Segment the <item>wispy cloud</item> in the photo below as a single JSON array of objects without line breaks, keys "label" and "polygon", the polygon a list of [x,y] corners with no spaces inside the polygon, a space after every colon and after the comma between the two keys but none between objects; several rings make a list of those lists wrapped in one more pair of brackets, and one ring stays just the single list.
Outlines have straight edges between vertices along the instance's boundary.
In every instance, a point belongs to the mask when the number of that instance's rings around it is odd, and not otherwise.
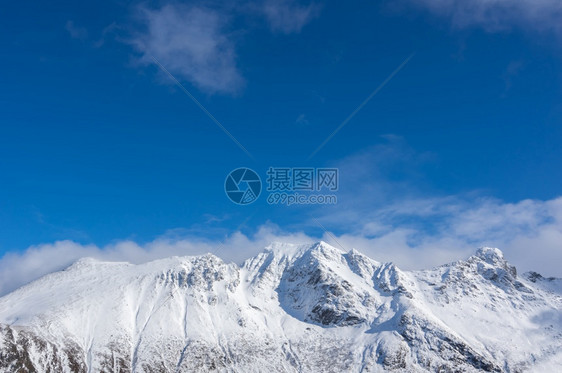
[{"label": "wispy cloud", "polygon": [[[377,260],[394,261],[406,269],[434,265],[458,258],[481,246],[499,247],[506,252],[507,257],[522,269],[542,271],[552,275],[562,276],[562,271],[557,264],[562,260],[562,197],[546,200],[534,200],[528,199],[515,202],[506,202],[479,191],[457,194],[445,195],[433,189],[430,182],[423,176],[428,168],[433,167],[437,158],[435,154],[415,152],[401,137],[388,135],[385,142],[347,157],[338,164],[341,180],[338,201],[346,201],[340,205],[324,207],[313,214],[329,229],[333,229],[340,235],[337,240],[349,247],[361,248]],[[315,226],[311,220],[308,225]]]},{"label": "wispy cloud", "polygon": [[504,92],[502,93],[502,97],[505,97],[508,92],[513,86],[513,82],[517,76],[521,73],[525,66],[524,62],[520,60],[515,61],[511,61],[506,68],[502,76],[504,83]]},{"label": "wispy cloud", "polygon": [[234,42],[225,29],[229,19],[218,11],[196,6],[190,6],[178,4],[169,4],[160,8],[154,9],[143,6],[138,9],[138,18],[142,26],[142,31],[136,33],[130,41],[140,54],[140,62],[147,64],[153,64],[153,56],[164,65],[172,74],[188,81],[204,91],[211,93],[219,92],[226,93],[233,93],[240,89],[244,82],[236,64],[236,56]]},{"label": "wispy cloud", "polygon": [[12,290],[47,273],[61,269],[82,257],[93,257],[101,260],[139,263],[174,255],[196,255],[212,252],[226,260],[239,263],[259,252],[271,242],[310,243],[321,240],[349,249],[355,248],[381,262],[391,261],[404,269],[418,269],[432,267],[468,256],[479,246],[500,247],[510,261],[523,271],[536,270],[548,276],[562,276],[562,197],[546,200],[523,200],[509,203],[474,190],[470,193],[446,195],[431,190],[424,178],[424,169],[433,165],[436,158],[434,154],[417,152],[401,137],[386,134],[380,144],[353,154],[336,164],[340,171],[340,189],[338,193],[338,205],[300,211],[293,230],[288,231],[272,223],[261,224],[250,234],[244,234],[238,228],[226,236],[227,229],[210,223],[225,217],[206,216],[208,222],[186,229],[175,229],[149,243],[140,244],[130,240],[118,241],[105,247],[82,245],[72,241],[64,241],[34,246],[21,253],[9,253],[0,259],[0,295]]},{"label": "wispy cloud", "polygon": [[295,123],[298,125],[305,126],[311,124],[304,113],[302,113],[296,118]]},{"label": "wispy cloud", "polygon": [[173,256],[200,255],[212,252],[227,261],[241,262],[262,250],[270,243],[275,241],[299,243],[312,243],[313,239],[302,233],[290,233],[282,232],[278,227],[268,224],[262,226],[251,236],[247,236],[237,231],[222,240],[206,240],[200,237],[188,236],[181,237],[178,233],[164,235],[149,243],[142,245],[129,240],[124,240],[102,247],[94,245],[84,245],[68,240],[34,246],[21,253],[8,253],[0,259],[0,296],[9,292],[46,274],[63,269],[80,258],[89,257],[105,261],[124,261],[132,263],[142,263],[161,258]]},{"label": "wispy cloud", "polygon": [[535,270],[561,276],[562,272],[558,265],[562,258],[562,198],[544,201],[536,200],[525,200],[514,203],[506,203],[500,200],[485,198],[468,199],[457,196],[427,199],[408,199],[376,211],[357,223],[353,232],[343,234],[338,239],[356,247],[365,247],[368,254],[379,260],[396,262],[404,267],[417,268],[424,265],[434,265],[460,257],[472,251],[475,247],[486,246],[498,247],[504,250],[509,260],[524,270]]},{"label": "wispy cloud", "polygon": [[542,32],[552,32],[560,35],[562,31],[562,2],[558,0],[409,0],[416,4],[425,7],[435,14],[449,18],[454,27],[461,28],[472,26],[479,26],[488,31],[493,32],[509,30],[515,27]]},{"label": "wispy cloud", "polygon": [[[323,240],[337,247],[341,246],[348,250],[355,248],[381,262],[391,261],[404,269],[423,269],[460,259],[473,253],[476,247],[485,246],[500,247],[508,259],[521,270],[536,270],[546,275],[562,276],[559,264],[562,260],[562,197],[546,201],[526,200],[515,203],[505,203],[499,200],[484,198],[471,200],[454,197],[423,199],[409,199],[375,211],[359,220],[354,221],[344,214],[325,216],[320,219],[327,232],[322,230],[318,236],[312,236],[301,231],[288,232],[271,223],[261,225],[252,235],[246,235],[237,230],[223,240],[210,240],[202,238],[205,234],[184,236],[179,233],[167,234],[149,243],[142,245],[129,240],[122,241],[103,247],[84,245],[71,241],[60,241],[31,247],[22,253],[9,253],[0,259],[0,296],[44,275],[64,268],[80,258],[91,257],[106,261],[126,261],[134,264],[171,256],[200,255],[209,252],[214,253],[225,260],[239,263],[263,250],[270,242],[310,243]],[[334,218],[339,228],[355,224],[355,229],[339,234],[330,230],[334,225]],[[428,228],[427,221],[433,226]]]},{"label": "wispy cloud", "polygon": [[100,37],[97,41],[95,41],[93,45],[95,48],[99,48],[103,46],[106,42],[109,35],[115,34],[121,27],[115,22],[113,22],[108,25],[102,29]]},{"label": "wispy cloud", "polygon": [[310,3],[306,5],[301,4],[295,0],[266,0],[258,4],[259,9],[263,14],[269,23],[271,30],[275,32],[279,32],[287,34],[296,33],[300,32],[304,26],[314,18],[319,15],[320,10],[320,6],[314,3]]},{"label": "wispy cloud", "polygon": [[[217,2],[213,8],[208,7],[201,3],[183,4],[176,2],[165,2],[161,7],[151,7],[145,4],[135,7],[137,23],[130,37],[119,39],[132,45],[138,53],[138,63],[150,66],[155,58],[173,75],[192,84],[201,90],[210,93],[238,93],[246,83],[238,67],[236,50],[237,38],[252,31],[252,27],[242,30],[235,29],[236,20],[240,17],[258,17],[266,20],[270,31],[287,34],[299,33],[303,27],[319,14],[320,7],[314,3],[302,4],[296,0],[248,0],[233,4]],[[71,35],[78,35],[79,31],[71,23],[66,26]],[[95,46],[103,45],[103,37]],[[113,25],[105,33],[117,27]]]},{"label": "wispy cloud", "polygon": [[77,26],[75,24],[73,21],[70,20],[66,22],[65,27],[66,31],[68,31],[68,32],[72,38],[81,40],[85,40],[88,36],[88,32],[86,28]]}]

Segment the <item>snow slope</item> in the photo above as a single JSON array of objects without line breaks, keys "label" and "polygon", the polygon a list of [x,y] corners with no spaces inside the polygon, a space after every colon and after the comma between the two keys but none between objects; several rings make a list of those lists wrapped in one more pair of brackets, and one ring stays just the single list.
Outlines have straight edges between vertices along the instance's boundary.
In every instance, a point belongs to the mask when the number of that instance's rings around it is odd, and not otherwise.
[{"label": "snow slope", "polygon": [[406,272],[389,263],[379,263],[354,250],[345,252],[321,242],[313,245],[273,244],[241,267],[225,263],[217,256],[175,257],[138,265],[82,259],[65,270],[48,275],[0,299],[0,372],[187,372],[206,371],[251,372],[478,372],[562,372],[562,281],[530,273],[520,276],[497,249],[483,248],[467,259],[425,271]]}]

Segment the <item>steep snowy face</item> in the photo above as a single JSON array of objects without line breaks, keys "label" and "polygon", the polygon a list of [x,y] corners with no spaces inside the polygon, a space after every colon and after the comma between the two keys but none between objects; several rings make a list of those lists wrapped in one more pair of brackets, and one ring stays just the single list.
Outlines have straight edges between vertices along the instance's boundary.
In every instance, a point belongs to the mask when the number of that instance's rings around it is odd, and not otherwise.
[{"label": "steep snowy face", "polygon": [[466,260],[445,265],[429,271],[414,272],[421,283],[433,284],[432,291],[448,303],[458,300],[465,300],[469,298],[477,298],[488,295],[499,299],[505,296],[509,296],[517,298],[523,294],[529,294],[533,292],[517,275],[517,270],[504,259],[503,254],[500,250],[491,248],[482,248]]},{"label": "steep snowy face", "polygon": [[379,295],[373,287],[369,277],[363,277],[361,273],[355,273],[350,267],[345,254],[334,248],[320,243],[296,259],[284,272],[277,290],[281,306],[290,314],[303,321],[316,323],[328,326],[338,326],[353,325],[370,322],[383,302]]},{"label": "steep snowy face", "polygon": [[554,293],[562,294],[562,279],[558,278],[550,277],[546,278],[536,272],[532,271],[526,273],[522,276],[534,284],[538,287]]},{"label": "steep snowy face", "polygon": [[250,288],[253,294],[259,294],[263,291],[275,290],[275,297],[285,312],[299,320],[325,326],[369,325],[376,320],[389,319],[391,308],[390,304],[397,293],[407,293],[401,279],[400,271],[393,264],[381,264],[363,255],[355,250],[346,253],[325,243],[321,242],[311,246],[299,246],[276,244],[269,247],[266,251],[244,264],[252,281]]},{"label": "steep snowy face", "polygon": [[498,249],[482,248],[465,261],[460,261],[428,271],[413,272],[417,288],[414,296],[419,305],[456,335],[462,338],[467,346],[479,346],[483,356],[490,361],[509,361],[508,367],[515,371],[532,371],[533,361],[537,356],[546,361],[560,359],[559,351],[562,339],[562,297],[556,291],[556,287],[537,286],[527,278],[518,276],[516,268],[509,264]]},{"label": "steep snowy face", "polygon": [[389,263],[379,263],[354,250],[346,252],[321,242],[313,245],[274,244],[239,267],[210,254],[197,257],[176,257],[139,265],[100,262],[84,258],[63,271],[51,274],[0,299],[0,372],[183,372],[206,371],[336,372],[397,371],[403,372],[550,371],[562,363],[562,281],[530,273],[520,277],[498,249],[483,248],[467,259],[425,271],[406,272]]}]

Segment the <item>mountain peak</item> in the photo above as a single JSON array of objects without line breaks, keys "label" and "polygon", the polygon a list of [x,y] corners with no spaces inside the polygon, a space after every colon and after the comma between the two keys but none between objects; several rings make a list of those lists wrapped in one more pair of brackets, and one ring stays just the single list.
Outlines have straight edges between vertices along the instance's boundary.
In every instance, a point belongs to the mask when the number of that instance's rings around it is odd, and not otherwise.
[{"label": "mountain peak", "polygon": [[472,263],[476,271],[489,280],[506,284],[512,285],[519,289],[522,285],[516,280],[517,276],[517,271],[516,267],[510,264],[504,257],[502,251],[496,248],[486,247],[482,247],[477,250],[475,254],[468,259],[467,263]]},{"label": "mountain peak", "polygon": [[476,251],[475,256],[491,264],[501,261],[505,261],[503,253],[500,249],[496,248],[488,247],[481,247]]},{"label": "mountain peak", "polygon": [[281,257],[295,258],[309,252],[336,253],[341,254],[345,253],[344,251],[327,243],[324,241],[319,241],[312,243],[299,244],[278,242],[273,242],[266,247],[264,251],[272,253],[276,256]]},{"label": "mountain peak", "polygon": [[66,268],[66,270],[70,270],[76,268],[81,268],[93,265],[99,262],[99,260],[92,257],[84,257],[75,261]]}]

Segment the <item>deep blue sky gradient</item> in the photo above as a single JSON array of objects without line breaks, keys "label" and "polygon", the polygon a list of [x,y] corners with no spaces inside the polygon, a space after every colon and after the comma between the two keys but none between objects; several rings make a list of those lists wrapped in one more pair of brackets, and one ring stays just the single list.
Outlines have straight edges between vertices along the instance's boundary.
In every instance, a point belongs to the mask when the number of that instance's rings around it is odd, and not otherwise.
[{"label": "deep blue sky gradient", "polygon": [[[552,37],[531,35],[519,31],[491,33],[478,29],[453,30],[444,21],[410,9],[394,10],[376,2],[324,2],[319,16],[304,27],[299,34],[270,33],[264,25],[248,25],[245,18],[235,20],[237,64],[246,84],[237,95],[203,92],[182,79],[182,83],[255,157],[250,159],[154,66],[135,64],[136,51],[125,41],[136,28],[130,9],[136,5],[126,2],[34,2],[5,3],[0,14],[2,56],[0,63],[0,252],[26,249],[29,245],[63,239],[102,245],[124,237],[146,242],[173,228],[217,227],[219,235],[234,229],[251,214],[243,229],[252,229],[267,221],[296,229],[304,210],[267,206],[263,200],[247,208],[234,205],[225,196],[222,185],[229,170],[246,165],[264,175],[269,166],[329,166],[354,153],[385,141],[383,135],[398,135],[418,154],[429,153],[434,157],[430,167],[423,168],[423,179],[429,194],[454,194],[480,190],[507,202],[528,198],[549,199],[560,195],[562,175],[562,106],[561,53]],[[310,161],[305,160],[311,152],[413,51],[416,57]],[[64,26],[70,21],[89,32],[83,39],[72,38]],[[119,27],[102,37],[102,30],[114,22]]]}]

